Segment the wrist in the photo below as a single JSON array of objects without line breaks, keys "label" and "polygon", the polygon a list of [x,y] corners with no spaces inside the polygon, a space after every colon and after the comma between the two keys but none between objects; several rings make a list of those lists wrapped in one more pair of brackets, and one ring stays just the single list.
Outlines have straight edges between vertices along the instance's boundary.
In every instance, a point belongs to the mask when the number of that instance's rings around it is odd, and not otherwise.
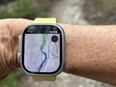
[{"label": "wrist", "polygon": [[[11,26],[13,27],[11,28],[12,34],[11,34],[11,37],[13,39],[13,43],[14,45],[10,45],[13,46],[12,48],[13,48],[13,52],[12,53],[13,54],[13,58],[12,58],[14,62],[13,62],[12,67],[20,67],[20,62],[18,61],[18,49],[20,48],[18,46],[20,45],[18,43],[19,43],[19,35],[21,34],[24,28],[26,27],[29,25],[33,22],[31,20],[26,20],[26,19],[13,19],[12,21],[14,22]],[[19,26],[16,30],[16,27]],[[20,24],[20,26],[19,25]],[[13,59],[14,58],[14,59]],[[13,66],[14,65],[14,66]]]},{"label": "wrist", "polygon": [[64,29],[65,35],[65,61],[64,70],[62,71],[69,73],[70,73],[70,72],[72,68],[71,58],[72,54],[71,45],[73,38],[73,32],[72,32],[74,25],[72,28],[72,25],[66,24],[58,24]]},{"label": "wrist", "polygon": [[3,19],[5,20],[0,20],[0,79],[4,78],[6,76],[14,69],[19,66],[18,59],[17,60],[18,46],[18,38],[19,34],[23,31],[21,30],[24,29],[27,25],[31,24],[31,21],[30,20],[20,19]]},{"label": "wrist", "polygon": [[0,79],[4,78],[6,76],[10,73],[13,68],[12,63],[13,65],[14,61],[12,61],[13,55],[13,50],[11,45],[13,40],[12,41],[11,33],[11,31],[10,33],[8,26],[9,28],[8,22],[3,20],[0,20]]}]

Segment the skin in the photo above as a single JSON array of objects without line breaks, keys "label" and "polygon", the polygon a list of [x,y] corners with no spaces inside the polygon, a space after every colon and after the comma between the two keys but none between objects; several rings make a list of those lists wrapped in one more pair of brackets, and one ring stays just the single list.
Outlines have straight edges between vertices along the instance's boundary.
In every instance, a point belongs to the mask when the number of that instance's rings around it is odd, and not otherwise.
[{"label": "skin", "polygon": [[[113,25],[109,26],[98,26],[78,25],[60,24],[58,24],[62,26],[65,32],[66,40],[66,52],[65,57],[66,55],[66,60],[64,68],[64,72],[65,72],[81,76],[108,83],[112,85],[116,85],[116,41],[116,26]],[[19,34],[21,34],[22,30],[27,26],[33,23],[32,22],[31,20],[21,19],[3,19],[5,20],[0,20],[0,78],[2,79],[8,75],[13,69],[20,66],[17,61],[18,39]]]}]

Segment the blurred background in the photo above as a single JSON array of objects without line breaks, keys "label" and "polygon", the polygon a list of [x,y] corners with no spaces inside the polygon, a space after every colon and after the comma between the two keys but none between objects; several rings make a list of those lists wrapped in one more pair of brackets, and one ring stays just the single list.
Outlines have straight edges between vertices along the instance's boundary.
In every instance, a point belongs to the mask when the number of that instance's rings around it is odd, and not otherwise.
[{"label": "blurred background", "polygon": [[[83,25],[88,24],[95,25],[114,24],[116,24],[116,0],[0,0],[0,19],[7,18],[22,18],[33,19],[37,17],[57,17],[60,23],[79,24]],[[92,80],[77,76],[69,75],[71,74],[62,73],[60,74],[55,82],[36,82],[32,80],[30,76],[25,74],[21,69],[16,69],[6,78],[4,80],[0,81],[0,87],[115,87],[113,86]]]}]

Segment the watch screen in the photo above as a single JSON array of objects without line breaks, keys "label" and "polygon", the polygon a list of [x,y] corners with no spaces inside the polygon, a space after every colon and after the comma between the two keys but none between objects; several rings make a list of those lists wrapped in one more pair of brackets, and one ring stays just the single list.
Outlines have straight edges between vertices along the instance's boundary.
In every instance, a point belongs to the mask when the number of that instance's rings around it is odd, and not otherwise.
[{"label": "watch screen", "polygon": [[24,65],[25,69],[29,72],[38,73],[50,73],[57,72],[61,65],[61,60],[62,52],[61,54],[62,49],[61,38],[62,40],[61,35],[61,33],[58,27],[50,25],[33,25],[29,27],[24,31],[26,33],[23,36],[24,48],[23,46],[24,52],[22,53],[24,53],[23,57]]}]

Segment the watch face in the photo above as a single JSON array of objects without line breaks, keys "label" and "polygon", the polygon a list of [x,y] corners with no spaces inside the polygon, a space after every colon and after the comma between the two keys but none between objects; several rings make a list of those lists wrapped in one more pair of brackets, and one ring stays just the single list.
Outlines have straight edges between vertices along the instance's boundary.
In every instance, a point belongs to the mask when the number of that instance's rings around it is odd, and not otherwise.
[{"label": "watch face", "polygon": [[24,30],[23,34],[22,49],[22,65],[25,71],[29,73],[36,74],[52,74],[56,73],[61,69],[63,62],[63,57],[62,59],[63,54],[63,50],[65,49],[62,49],[63,45],[62,42],[63,44],[62,40],[63,40],[62,32],[60,28],[54,25],[32,25],[28,27]]}]

